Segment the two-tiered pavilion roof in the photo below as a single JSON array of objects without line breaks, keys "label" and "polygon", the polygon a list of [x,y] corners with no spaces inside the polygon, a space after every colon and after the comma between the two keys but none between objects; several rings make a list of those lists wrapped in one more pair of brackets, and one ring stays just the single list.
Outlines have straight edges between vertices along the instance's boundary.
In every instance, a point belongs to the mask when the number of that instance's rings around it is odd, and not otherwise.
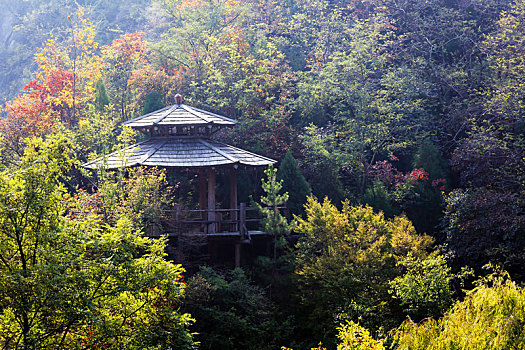
[{"label": "two-tiered pavilion roof", "polygon": [[[242,204],[240,210],[237,201],[237,167],[242,166],[254,167],[267,166],[276,162],[272,159],[214,140],[213,135],[221,129],[235,126],[235,120],[210,112],[182,104],[182,96],[176,95],[176,104],[122,123],[150,137],[148,139],[85,164],[84,167],[92,169],[104,168],[115,169],[128,166],[155,166],[173,168],[194,169],[199,179],[200,209],[202,219],[200,223],[201,227],[205,227],[205,235],[219,234],[220,222],[225,210],[229,213],[229,221],[235,229],[228,233],[239,238],[235,247],[236,266],[240,265],[240,244],[248,234],[244,222],[246,217]],[[229,175],[230,200],[229,209],[221,209],[220,214],[216,207],[215,191],[216,183],[216,173],[219,168]]]},{"label": "two-tiered pavilion roof", "polygon": [[266,166],[276,162],[273,160],[212,139],[212,135],[221,128],[232,127],[237,123],[235,120],[196,108],[181,104],[173,105],[128,121],[123,124],[150,136],[149,139],[95,160],[83,165],[87,168],[96,169],[103,166],[112,169],[127,166],[135,166],[139,165],[150,166],[191,168],[198,167],[212,167],[232,165],[259,166]]}]

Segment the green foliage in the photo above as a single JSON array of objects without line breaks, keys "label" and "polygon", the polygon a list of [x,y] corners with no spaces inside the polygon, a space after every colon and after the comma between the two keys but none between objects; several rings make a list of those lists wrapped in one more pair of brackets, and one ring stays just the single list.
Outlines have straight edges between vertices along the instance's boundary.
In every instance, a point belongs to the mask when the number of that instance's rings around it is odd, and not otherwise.
[{"label": "green foliage", "polygon": [[510,280],[506,274],[496,273],[481,280],[478,286],[468,293],[464,301],[457,303],[444,317],[437,321],[430,319],[418,325],[409,320],[393,333],[395,341],[395,349],[402,350],[416,350],[431,349],[435,350],[448,349],[523,349],[525,345],[525,335],[523,331],[525,322],[525,290]]},{"label": "green foliage", "polygon": [[401,300],[401,304],[412,319],[418,321],[424,318],[431,317],[437,318],[441,316],[452,306],[453,300],[451,288],[451,283],[454,277],[443,257],[439,255],[431,256],[421,260],[408,255],[405,259],[397,263],[406,268],[406,273],[397,277],[390,282],[391,292],[395,297]]},{"label": "green foliage", "polygon": [[287,206],[293,214],[297,214],[298,215],[303,212],[303,207],[307,196],[311,194],[311,190],[309,185],[300,170],[295,159],[289,150],[282,161],[277,174],[277,178],[283,182],[283,189],[289,194],[289,198],[287,202]]},{"label": "green foliage", "polygon": [[3,204],[0,209],[0,341],[3,348],[52,349],[104,348],[109,349],[190,349],[194,347],[192,336],[186,329],[192,321],[189,315],[178,312],[185,285],[181,280],[182,267],[164,260],[165,240],[152,241],[141,236],[126,217],[120,217],[112,226],[105,223],[99,215],[69,198],[59,180],[71,167],[70,145],[61,135],[44,142],[36,139],[29,142],[19,169],[11,171],[5,170],[0,174],[0,196]]},{"label": "green foliage", "polygon": [[83,191],[77,192],[78,206],[85,208],[81,210],[89,209],[101,214],[105,222],[113,224],[123,217],[131,219],[136,228],[142,229],[147,233],[160,233],[161,223],[165,216],[165,210],[169,208],[172,203],[172,196],[173,188],[169,186],[166,177],[166,169],[138,167],[129,169],[125,172],[99,171],[98,191],[93,195]]},{"label": "green foliage", "polygon": [[275,237],[275,239],[279,239],[283,235],[289,233],[291,226],[287,223],[286,219],[279,211],[279,207],[285,204],[289,197],[288,193],[279,194],[283,187],[283,180],[277,180],[277,169],[274,169],[271,164],[265,172],[264,172],[268,179],[262,179],[262,187],[265,195],[261,196],[260,200],[263,205],[256,203],[259,210],[264,216],[263,223],[264,230]]},{"label": "green foliage", "polygon": [[[208,267],[201,267],[200,272],[188,280],[186,300],[184,309],[192,314],[197,320],[193,328],[198,333],[196,337],[200,342],[202,348],[209,349],[268,349],[275,348],[275,342],[279,341],[278,334],[272,334],[276,329],[276,325],[271,322],[272,306],[262,289],[252,284],[241,268],[222,273]],[[281,335],[286,332],[286,325],[280,325],[285,326],[280,329]]]},{"label": "green foliage", "polygon": [[388,191],[384,183],[380,180],[376,180],[372,186],[368,187],[363,196],[363,202],[373,207],[374,209],[382,211],[386,217],[392,217],[399,214],[399,210],[392,205],[391,195]]},{"label": "green foliage", "polygon": [[321,140],[315,140],[315,144],[311,147],[306,147],[303,151],[304,157],[308,160],[305,164],[305,176],[311,186],[313,195],[319,198],[327,197],[336,202],[341,202],[347,194],[340,175],[341,170],[339,166],[335,161],[328,150],[324,149]]},{"label": "green foliage", "polygon": [[106,106],[110,103],[109,97],[107,94],[106,89],[104,83],[102,79],[101,79],[96,83],[95,90],[95,106],[98,111],[103,111]]},{"label": "green foliage", "polygon": [[118,125],[121,121],[119,113],[115,111],[112,105],[108,105],[100,111],[92,106],[89,107],[85,117],[80,120],[77,127],[72,132],[72,136],[75,141],[77,151],[82,158],[92,160],[104,154],[110,153],[117,144],[117,140],[115,136],[115,132],[119,127]]},{"label": "green foliage", "polygon": [[489,56],[488,61],[492,71],[491,81],[492,89],[487,89],[485,102],[488,113],[497,116],[498,121],[504,121],[504,126],[513,128],[518,124],[523,124],[523,114],[525,106],[525,80],[523,73],[525,62],[523,58],[525,54],[525,2],[521,0],[516,0],[508,11],[502,13],[497,25],[497,29],[485,38],[484,47]]},{"label": "green foliage", "polygon": [[[308,151],[326,154],[341,171],[348,190],[360,195],[364,193],[370,166],[381,153],[403,151],[422,135],[426,118],[428,117],[427,102],[422,93],[430,88],[426,81],[418,78],[421,61],[412,61],[405,66],[391,65],[390,60],[390,47],[395,41],[395,33],[389,23],[389,19],[380,12],[365,19],[350,20],[336,7],[332,13],[334,17],[326,17],[336,23],[330,23],[332,30],[341,26],[341,32],[331,34],[338,37],[338,44],[324,48],[329,53],[311,64],[309,71],[301,75],[301,80],[298,84],[299,98],[297,99],[298,109],[304,121],[312,121],[303,135],[303,141]],[[325,121],[319,120],[318,113],[324,114]]]},{"label": "green foliage", "polygon": [[522,280],[525,275],[525,239],[524,230],[525,226],[524,205],[521,197],[517,194],[509,192],[502,192],[485,188],[474,188],[465,190],[453,190],[446,199],[447,206],[445,210],[444,221],[444,229],[447,239],[446,250],[456,271],[463,266],[473,267],[480,274],[481,267],[489,262],[500,264],[515,278]]},{"label": "green foliage", "polygon": [[[304,181],[291,154],[285,155],[277,179],[265,181],[265,230],[274,235],[274,257],[259,258],[255,278],[269,288],[272,301],[287,301],[287,281],[289,271],[296,262],[298,339],[330,338],[335,348],[334,330],[343,318],[358,321],[375,331],[379,326],[392,327],[408,312],[412,318],[440,315],[451,302],[447,287],[451,272],[437,256],[425,256],[426,243],[417,243],[413,257],[395,252],[392,242],[396,225],[404,227],[408,237],[417,237],[405,218],[392,218],[403,211],[419,231],[430,233],[442,244],[455,272],[467,264],[478,270],[489,261],[500,263],[516,281],[525,281],[525,191],[524,50],[525,4],[523,0],[487,0],[261,1],[141,0],[123,1],[5,0],[0,6],[0,89],[6,99],[18,93],[32,74],[35,51],[52,33],[56,46],[49,45],[44,66],[60,68],[62,75],[38,73],[35,80],[43,84],[37,96],[29,92],[3,110],[1,123],[2,161],[13,170],[2,169],[2,228],[11,238],[0,241],[10,264],[24,260],[15,250],[28,249],[41,270],[4,283],[28,283],[12,289],[19,300],[29,300],[14,308],[6,284],[2,284],[2,327],[17,332],[24,327],[22,312],[34,315],[40,328],[26,334],[49,348],[58,347],[51,339],[65,333],[63,348],[77,340],[78,347],[104,347],[100,338],[81,344],[80,338],[92,329],[107,335],[112,347],[126,347],[110,334],[117,334],[118,311],[113,322],[85,308],[89,294],[85,286],[72,291],[77,282],[104,276],[129,293],[106,303],[119,311],[148,297],[142,285],[132,285],[112,264],[105,276],[96,252],[104,255],[107,264],[148,255],[146,244],[127,234],[141,226],[156,233],[171,197],[163,171],[138,169],[119,173],[102,173],[96,194],[79,191],[64,210],[67,195],[56,181],[72,162],[64,150],[74,149],[83,161],[120,148],[114,135],[131,140],[117,125],[135,113],[149,112],[171,102],[175,93],[182,92],[186,102],[238,119],[238,127],[220,135],[226,141],[281,160],[286,151],[302,152]],[[297,261],[291,262],[285,238],[291,227],[276,209],[285,198],[279,191],[288,191],[290,209],[299,214],[306,194],[312,194],[338,203],[347,197],[354,203],[368,203],[389,218],[344,203],[342,212],[329,205],[310,202],[310,216],[301,227],[308,235],[298,244]],[[73,142],[28,148],[28,155],[39,161],[22,160],[23,138],[29,134],[50,134],[62,128],[72,137]],[[82,25],[74,14],[80,5],[96,25],[96,36],[102,50],[89,38],[89,55],[79,54]],[[410,334],[424,343],[438,338],[442,321],[427,321]],[[394,153],[400,158],[395,171],[406,182],[370,175]],[[75,117],[67,126],[54,122],[64,110],[72,113],[71,77],[92,76],[92,80],[76,80]],[[368,342],[369,335],[353,323],[344,331],[352,340]],[[147,347],[137,340],[144,335],[136,320],[124,326],[138,331],[128,347]],[[428,171],[429,182],[417,182],[407,174],[412,167]],[[50,298],[65,310],[61,315],[51,303],[36,305],[34,295]],[[97,248],[99,235],[122,243]],[[154,311],[146,306],[133,315],[146,321]],[[441,231],[435,229],[443,216],[443,197],[448,191]],[[170,280],[177,280],[178,273],[166,273]],[[249,188],[251,179],[238,183]],[[41,113],[42,104],[48,106],[47,114]],[[148,34],[134,31],[147,27]],[[389,287],[398,298],[392,301]],[[93,264],[93,276],[86,271]],[[17,249],[16,236],[23,244]]]},{"label": "green foliage", "polygon": [[345,324],[341,325],[338,329],[339,332],[337,336],[340,342],[337,346],[337,350],[384,350],[385,348],[382,340],[375,340],[370,334],[368,330],[351,321],[347,321]]},{"label": "green foliage", "polygon": [[447,163],[436,144],[429,139],[425,139],[420,143],[416,152],[413,157],[412,166],[415,168],[421,168],[428,172],[430,180],[441,179],[448,179],[449,168]]},{"label": "green foliage", "polygon": [[444,194],[450,187],[450,170],[446,159],[443,157],[441,149],[433,142],[429,139],[425,139],[419,146],[413,157],[412,164],[413,167],[423,169],[428,173],[428,182],[421,183],[416,186],[415,190],[418,195],[417,200],[404,208],[407,215],[412,221],[419,232],[425,232],[433,236],[440,243],[444,241],[444,237],[439,233],[439,225],[443,216],[444,198]]},{"label": "green foliage", "polygon": [[290,284],[289,276],[292,269],[291,264],[291,258],[286,237],[290,232],[293,227],[294,223],[288,223],[287,219],[280,213],[279,207],[286,203],[288,199],[288,193],[280,194],[283,186],[283,180],[277,180],[277,170],[271,164],[265,171],[266,179],[262,179],[262,187],[265,195],[261,196],[260,200],[262,204],[254,203],[264,217],[262,222],[264,230],[273,237],[273,255],[271,259],[264,257],[259,257],[256,261],[256,270],[258,273],[258,277],[264,284],[268,286],[270,298],[272,299],[274,290],[282,298]]},{"label": "green foliage", "polygon": [[235,143],[253,150],[281,158],[291,140],[289,121],[291,113],[287,107],[293,90],[291,85],[295,77],[278,46],[279,38],[275,36],[267,21],[273,15],[266,15],[263,11],[273,12],[277,4],[255,3],[244,1],[231,1],[221,2],[168,0],[155,2],[164,14],[169,27],[163,34],[162,40],[154,45],[153,49],[157,56],[162,58],[159,63],[162,68],[171,71],[176,70],[183,78],[185,98],[189,103],[217,111],[225,115],[239,120],[240,125],[228,135]]},{"label": "green foliage", "polygon": [[525,19],[525,6],[523,0],[518,0],[498,16],[499,20],[493,23],[494,29],[491,33],[487,33],[481,46],[487,56],[486,64],[488,68],[484,87],[480,87],[477,92],[482,113],[471,119],[467,136],[459,144],[452,154],[451,165],[459,175],[460,184],[463,188],[454,190],[447,199],[444,221],[444,231],[447,236],[447,244],[455,269],[466,264],[478,270],[489,261],[500,264],[517,280],[522,281],[525,275],[523,257],[525,244],[523,239],[524,213],[523,192],[525,188],[525,160],[523,156],[524,135],[523,130],[523,89],[524,83],[522,71],[524,66],[523,55],[524,51],[523,30]]},{"label": "green foliage", "polygon": [[144,115],[160,109],[164,107],[165,105],[163,100],[163,96],[160,93],[156,92],[152,92],[146,96],[142,113]]},{"label": "green foliage", "polygon": [[331,337],[339,319],[347,319],[361,322],[374,330],[380,327],[391,328],[401,321],[402,317],[398,310],[398,304],[389,296],[389,281],[402,275],[402,269],[397,263],[411,254],[415,257],[424,258],[432,241],[430,237],[417,235],[411,223],[404,217],[396,217],[390,220],[385,218],[382,213],[377,214],[369,207],[352,207],[347,200],[340,211],[326,199],[322,204],[310,196],[306,206],[306,219],[299,218],[295,231],[304,235],[297,244],[296,257],[296,268],[294,278],[299,306],[300,325],[306,328],[302,337],[317,337],[327,344],[334,341]]}]

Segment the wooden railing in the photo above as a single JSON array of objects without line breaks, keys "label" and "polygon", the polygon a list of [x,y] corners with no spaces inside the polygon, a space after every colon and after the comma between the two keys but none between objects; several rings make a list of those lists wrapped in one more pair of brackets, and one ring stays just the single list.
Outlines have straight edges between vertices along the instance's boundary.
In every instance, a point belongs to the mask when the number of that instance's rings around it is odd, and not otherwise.
[{"label": "wooden railing", "polygon": [[[153,235],[166,234],[170,235],[183,234],[194,235],[237,236],[242,240],[246,239],[250,240],[250,231],[257,231],[261,229],[261,222],[263,218],[259,211],[256,207],[249,207],[244,203],[240,203],[239,208],[232,208],[208,210],[191,210],[182,208],[179,204],[174,210],[165,210],[165,216],[160,226],[150,230],[146,230],[147,234]],[[285,207],[279,207],[280,210],[287,211]],[[215,220],[209,220],[211,216]],[[208,215],[211,213],[216,215]]]}]

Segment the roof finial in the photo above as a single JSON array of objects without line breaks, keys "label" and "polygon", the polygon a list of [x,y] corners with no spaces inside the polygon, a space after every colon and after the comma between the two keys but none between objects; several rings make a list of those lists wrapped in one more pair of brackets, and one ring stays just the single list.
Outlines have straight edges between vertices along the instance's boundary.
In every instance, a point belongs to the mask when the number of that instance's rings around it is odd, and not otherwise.
[{"label": "roof finial", "polygon": [[175,97],[175,101],[177,105],[183,104],[182,103],[182,96],[180,94],[176,94]]}]

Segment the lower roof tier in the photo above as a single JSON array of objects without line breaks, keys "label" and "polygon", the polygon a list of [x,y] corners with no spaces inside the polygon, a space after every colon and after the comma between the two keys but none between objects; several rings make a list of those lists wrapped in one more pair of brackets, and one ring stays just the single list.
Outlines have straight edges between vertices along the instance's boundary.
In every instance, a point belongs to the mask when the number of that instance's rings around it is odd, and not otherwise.
[{"label": "lower roof tier", "polygon": [[226,165],[266,166],[277,162],[276,161],[229,145],[208,139],[193,137],[159,137],[149,139],[82,165],[86,168],[95,169],[102,167],[112,169],[136,165],[167,167],[208,167]]}]

